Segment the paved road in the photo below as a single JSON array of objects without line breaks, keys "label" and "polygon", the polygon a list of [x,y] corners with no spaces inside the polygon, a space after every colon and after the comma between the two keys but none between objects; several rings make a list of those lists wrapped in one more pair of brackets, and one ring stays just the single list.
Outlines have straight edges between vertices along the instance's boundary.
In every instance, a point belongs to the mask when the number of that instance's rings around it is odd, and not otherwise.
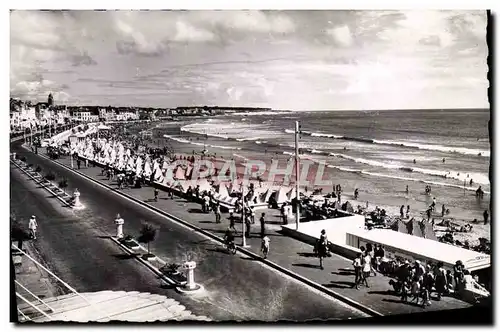
[{"label": "paved road", "polygon": [[[28,157],[28,162],[38,165],[43,169],[54,169],[60,178],[65,176],[70,184],[69,190],[77,188],[86,195],[85,200],[86,208],[81,211],[70,211],[43,189],[38,188],[17,170],[11,170],[11,206],[21,218],[28,219],[31,214],[38,215],[40,236],[36,243],[37,248],[56,273],[79,291],[118,290],[134,290],[162,294],[175,298],[196,314],[209,316],[216,319],[272,320],[281,319],[297,320],[316,319],[337,319],[360,318],[361,314],[339,302],[329,299],[305,286],[266,268],[262,265],[245,257],[228,255],[220,251],[218,246],[203,237],[169,221],[73,174],[14,145],[13,150]],[[126,221],[125,232],[129,229],[138,230],[145,219],[159,228],[159,234],[153,249],[160,257],[175,261],[182,261],[185,252],[189,252],[199,264],[196,273],[197,281],[203,284],[208,291],[198,299],[183,297],[172,290],[159,288],[159,282],[151,272],[134,260],[125,258],[119,248],[103,236],[114,233],[113,221],[116,213],[120,213]]]}]

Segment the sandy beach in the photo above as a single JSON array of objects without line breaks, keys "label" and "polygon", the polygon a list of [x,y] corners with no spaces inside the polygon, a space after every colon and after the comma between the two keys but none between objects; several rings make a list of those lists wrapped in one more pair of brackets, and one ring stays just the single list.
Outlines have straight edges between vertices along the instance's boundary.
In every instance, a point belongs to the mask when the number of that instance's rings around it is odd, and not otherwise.
[{"label": "sandy beach", "polygon": [[[376,206],[387,211],[389,215],[399,215],[400,205],[410,205],[411,209],[410,216],[419,219],[424,217],[426,209],[432,202],[434,196],[437,200],[437,211],[433,216],[437,224],[443,219],[440,215],[441,205],[444,204],[451,213],[445,217],[458,225],[473,224],[473,231],[469,233],[457,233],[453,236],[460,241],[468,240],[472,244],[476,244],[479,237],[490,239],[490,224],[483,225],[482,211],[488,208],[489,202],[489,194],[482,200],[476,199],[474,191],[438,186],[432,186],[432,195],[424,195],[425,183],[398,179],[374,179],[362,174],[343,172],[335,168],[326,167],[322,178],[342,186],[342,201],[348,200],[355,207],[359,205],[365,208],[368,201],[368,211],[373,210]],[[171,147],[176,154],[190,155],[194,152],[199,155],[205,148],[209,155],[214,155],[219,159],[229,160],[234,159],[239,176],[243,175],[246,160],[258,160],[266,163],[268,171],[273,160],[279,160],[279,168],[286,168],[290,155],[280,153],[279,149],[266,149],[268,151],[243,149],[244,145],[231,144],[230,148],[216,147],[219,143],[201,135],[186,132],[179,130],[186,122],[174,122],[172,123],[162,123],[160,127],[154,129],[153,146],[163,147],[165,144]],[[308,181],[313,184],[318,166],[318,162],[309,166]],[[331,192],[333,188],[329,186],[308,186],[308,192],[323,187],[323,193]],[[376,183],[368,190],[363,189],[363,184],[369,181]],[[274,185],[282,184],[283,176],[276,176]],[[474,205],[474,209],[459,203],[465,200]],[[358,200],[354,200],[353,193],[357,187],[359,191]],[[177,138],[182,137],[181,143],[178,139],[165,138],[165,135]],[[290,180],[289,186],[294,185],[294,175]],[[409,194],[405,193],[406,184],[409,188]],[[261,178],[267,179],[267,171]],[[307,186],[302,185],[300,190],[305,190]],[[478,223],[472,223],[473,219],[478,219]]]}]

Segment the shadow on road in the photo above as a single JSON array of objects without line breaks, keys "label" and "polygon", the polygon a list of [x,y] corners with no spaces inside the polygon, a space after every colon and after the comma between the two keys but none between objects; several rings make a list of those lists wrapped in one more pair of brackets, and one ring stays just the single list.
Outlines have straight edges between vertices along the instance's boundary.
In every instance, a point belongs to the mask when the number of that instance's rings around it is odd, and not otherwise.
[{"label": "shadow on road", "polygon": [[201,209],[197,208],[191,208],[187,210],[190,213],[194,213],[205,214]]},{"label": "shadow on road", "polygon": [[113,257],[114,257],[121,260],[126,260],[135,258],[135,256],[127,254],[114,254]]},{"label": "shadow on road", "polygon": [[309,268],[320,269],[319,264],[300,263],[296,263],[292,264],[292,266],[303,267]]},{"label": "shadow on road", "polygon": [[302,257],[309,257],[307,258],[313,257],[317,257],[317,255],[313,253],[309,252],[298,252],[297,254]]},{"label": "shadow on road", "polygon": [[331,272],[331,274],[338,275],[346,276],[353,275],[354,275],[354,272],[342,271],[338,271],[340,272]]},{"label": "shadow on road", "polygon": [[325,287],[332,288],[337,288],[344,289],[351,288],[353,287],[355,283],[354,282],[342,281],[332,281],[328,284],[321,284]]},{"label": "shadow on road", "polygon": [[418,304],[414,302],[404,302],[400,300],[390,299],[382,299],[383,302],[397,303],[409,305],[422,308],[422,305]]},{"label": "shadow on road", "polygon": [[366,292],[369,294],[387,295],[398,296],[393,290],[392,290],[388,290],[384,291],[372,291]]}]

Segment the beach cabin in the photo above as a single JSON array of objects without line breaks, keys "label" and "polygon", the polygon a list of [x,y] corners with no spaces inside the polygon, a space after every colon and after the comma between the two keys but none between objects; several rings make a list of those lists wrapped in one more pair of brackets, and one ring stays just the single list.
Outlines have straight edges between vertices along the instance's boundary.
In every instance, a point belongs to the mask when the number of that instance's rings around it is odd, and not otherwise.
[{"label": "beach cabin", "polygon": [[489,255],[465,249],[455,246],[436,241],[391,230],[385,229],[375,229],[369,230],[356,228],[346,231],[346,244],[354,248],[366,247],[367,243],[383,245],[385,252],[385,256],[389,259],[395,259],[408,260],[412,262],[419,259],[422,263],[432,263],[443,262],[444,268],[452,270],[457,260],[461,260],[468,271],[478,271],[488,269],[491,263]]}]

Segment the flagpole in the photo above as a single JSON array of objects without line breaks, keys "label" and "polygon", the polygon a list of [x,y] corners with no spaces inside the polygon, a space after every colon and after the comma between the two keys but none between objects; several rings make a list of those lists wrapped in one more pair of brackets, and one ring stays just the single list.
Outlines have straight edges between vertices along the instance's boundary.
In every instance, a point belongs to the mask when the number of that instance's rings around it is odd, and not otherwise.
[{"label": "flagpole", "polygon": [[295,121],[295,151],[296,173],[296,230],[300,229],[299,228],[300,218],[300,197],[299,190],[300,186],[299,171],[300,160],[299,159],[299,121]]}]

